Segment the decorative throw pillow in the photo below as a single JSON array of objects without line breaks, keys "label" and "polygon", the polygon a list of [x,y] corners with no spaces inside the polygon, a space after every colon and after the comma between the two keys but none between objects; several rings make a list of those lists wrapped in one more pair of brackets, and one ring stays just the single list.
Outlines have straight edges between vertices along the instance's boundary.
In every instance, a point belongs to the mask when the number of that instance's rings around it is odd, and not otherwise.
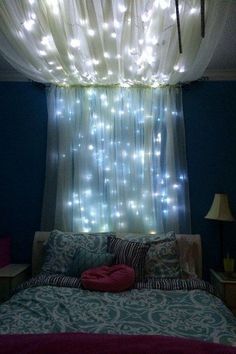
[{"label": "decorative throw pillow", "polygon": [[78,277],[85,271],[89,269],[96,268],[102,266],[111,266],[114,261],[115,257],[113,254],[107,253],[96,253],[85,249],[79,248],[76,252],[74,256],[73,261],[68,273],[69,275]]},{"label": "decorative throw pillow", "polygon": [[86,289],[100,291],[118,292],[126,290],[130,288],[134,284],[135,278],[135,274],[134,269],[126,265],[122,264],[118,264],[110,267],[104,266],[97,268],[88,270],[83,273],[81,277],[81,281],[83,285]]},{"label": "decorative throw pillow", "polygon": [[123,235],[122,238],[134,242],[141,242],[150,244],[150,247],[147,253],[145,264],[145,276],[155,276],[161,278],[180,278],[181,276],[179,256],[176,237],[174,232],[172,231],[165,234],[134,234],[128,233]]},{"label": "decorative throw pillow", "polygon": [[107,244],[107,237],[115,234],[107,233],[67,233],[56,230],[51,232],[47,242],[45,246],[45,259],[44,263],[42,267],[42,271],[44,272],[56,274],[67,274],[70,268],[73,261],[73,258],[77,249],[80,248],[96,252],[106,252]]},{"label": "decorative throw pillow", "polygon": [[135,242],[132,242],[113,237],[108,237],[108,242],[107,251],[110,253],[115,254],[116,259],[115,262],[117,264],[125,264],[135,269],[135,276],[136,280],[141,280],[144,276],[144,271],[145,261],[146,255],[150,246],[147,244]]},{"label": "decorative throw pillow", "polygon": [[180,278],[181,276],[179,257],[176,238],[174,232],[170,232],[164,237],[158,240],[151,242],[149,250],[146,258],[145,271],[147,276],[155,276],[161,278]]}]

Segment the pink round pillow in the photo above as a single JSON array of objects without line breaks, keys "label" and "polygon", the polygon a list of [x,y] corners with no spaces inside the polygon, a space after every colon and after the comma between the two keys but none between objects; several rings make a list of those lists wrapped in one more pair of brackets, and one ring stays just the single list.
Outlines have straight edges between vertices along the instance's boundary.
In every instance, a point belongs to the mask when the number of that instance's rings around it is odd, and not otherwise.
[{"label": "pink round pillow", "polygon": [[135,278],[135,274],[134,269],[126,265],[122,264],[110,266],[103,266],[91,269],[88,270],[82,273],[81,278],[82,283],[85,289],[101,291],[108,292],[117,292],[125,290],[131,287],[134,283]]}]

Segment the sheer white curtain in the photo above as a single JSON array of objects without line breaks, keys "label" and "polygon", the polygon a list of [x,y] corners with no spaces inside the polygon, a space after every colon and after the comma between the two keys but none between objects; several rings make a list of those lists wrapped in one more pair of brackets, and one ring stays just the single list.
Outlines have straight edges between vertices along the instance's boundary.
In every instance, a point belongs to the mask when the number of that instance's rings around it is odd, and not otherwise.
[{"label": "sheer white curtain", "polygon": [[50,229],[54,227],[65,230],[82,231],[105,231],[112,230],[140,232],[160,232],[168,230],[189,231],[189,216],[188,183],[186,173],[184,130],[181,96],[181,90],[177,88],[59,88],[52,87],[49,93],[49,114],[47,182],[45,192],[45,200],[43,220],[43,229]]}]

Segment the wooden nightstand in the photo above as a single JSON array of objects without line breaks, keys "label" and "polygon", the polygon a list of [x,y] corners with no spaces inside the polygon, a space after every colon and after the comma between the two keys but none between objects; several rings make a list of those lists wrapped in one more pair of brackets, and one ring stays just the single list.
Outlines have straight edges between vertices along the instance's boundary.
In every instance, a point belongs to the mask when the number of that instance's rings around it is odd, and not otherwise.
[{"label": "wooden nightstand", "polygon": [[231,278],[226,276],[226,273],[220,272],[215,271],[211,269],[210,272],[212,285],[215,287],[217,294],[231,310],[234,314],[235,316],[236,314],[236,278]]},{"label": "wooden nightstand", "polygon": [[12,290],[18,285],[26,280],[30,277],[30,265],[28,264],[10,264],[6,266],[1,268],[0,269],[0,301],[5,301],[11,294]]}]

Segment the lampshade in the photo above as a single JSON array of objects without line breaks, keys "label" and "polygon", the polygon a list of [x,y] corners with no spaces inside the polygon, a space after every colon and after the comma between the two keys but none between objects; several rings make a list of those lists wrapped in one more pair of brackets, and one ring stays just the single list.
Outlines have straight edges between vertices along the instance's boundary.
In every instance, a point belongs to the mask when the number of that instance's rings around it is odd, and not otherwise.
[{"label": "lampshade", "polygon": [[215,194],[213,202],[209,211],[205,217],[206,219],[210,219],[224,221],[233,221],[235,220],[233,216],[229,207],[228,198],[227,194]]}]

